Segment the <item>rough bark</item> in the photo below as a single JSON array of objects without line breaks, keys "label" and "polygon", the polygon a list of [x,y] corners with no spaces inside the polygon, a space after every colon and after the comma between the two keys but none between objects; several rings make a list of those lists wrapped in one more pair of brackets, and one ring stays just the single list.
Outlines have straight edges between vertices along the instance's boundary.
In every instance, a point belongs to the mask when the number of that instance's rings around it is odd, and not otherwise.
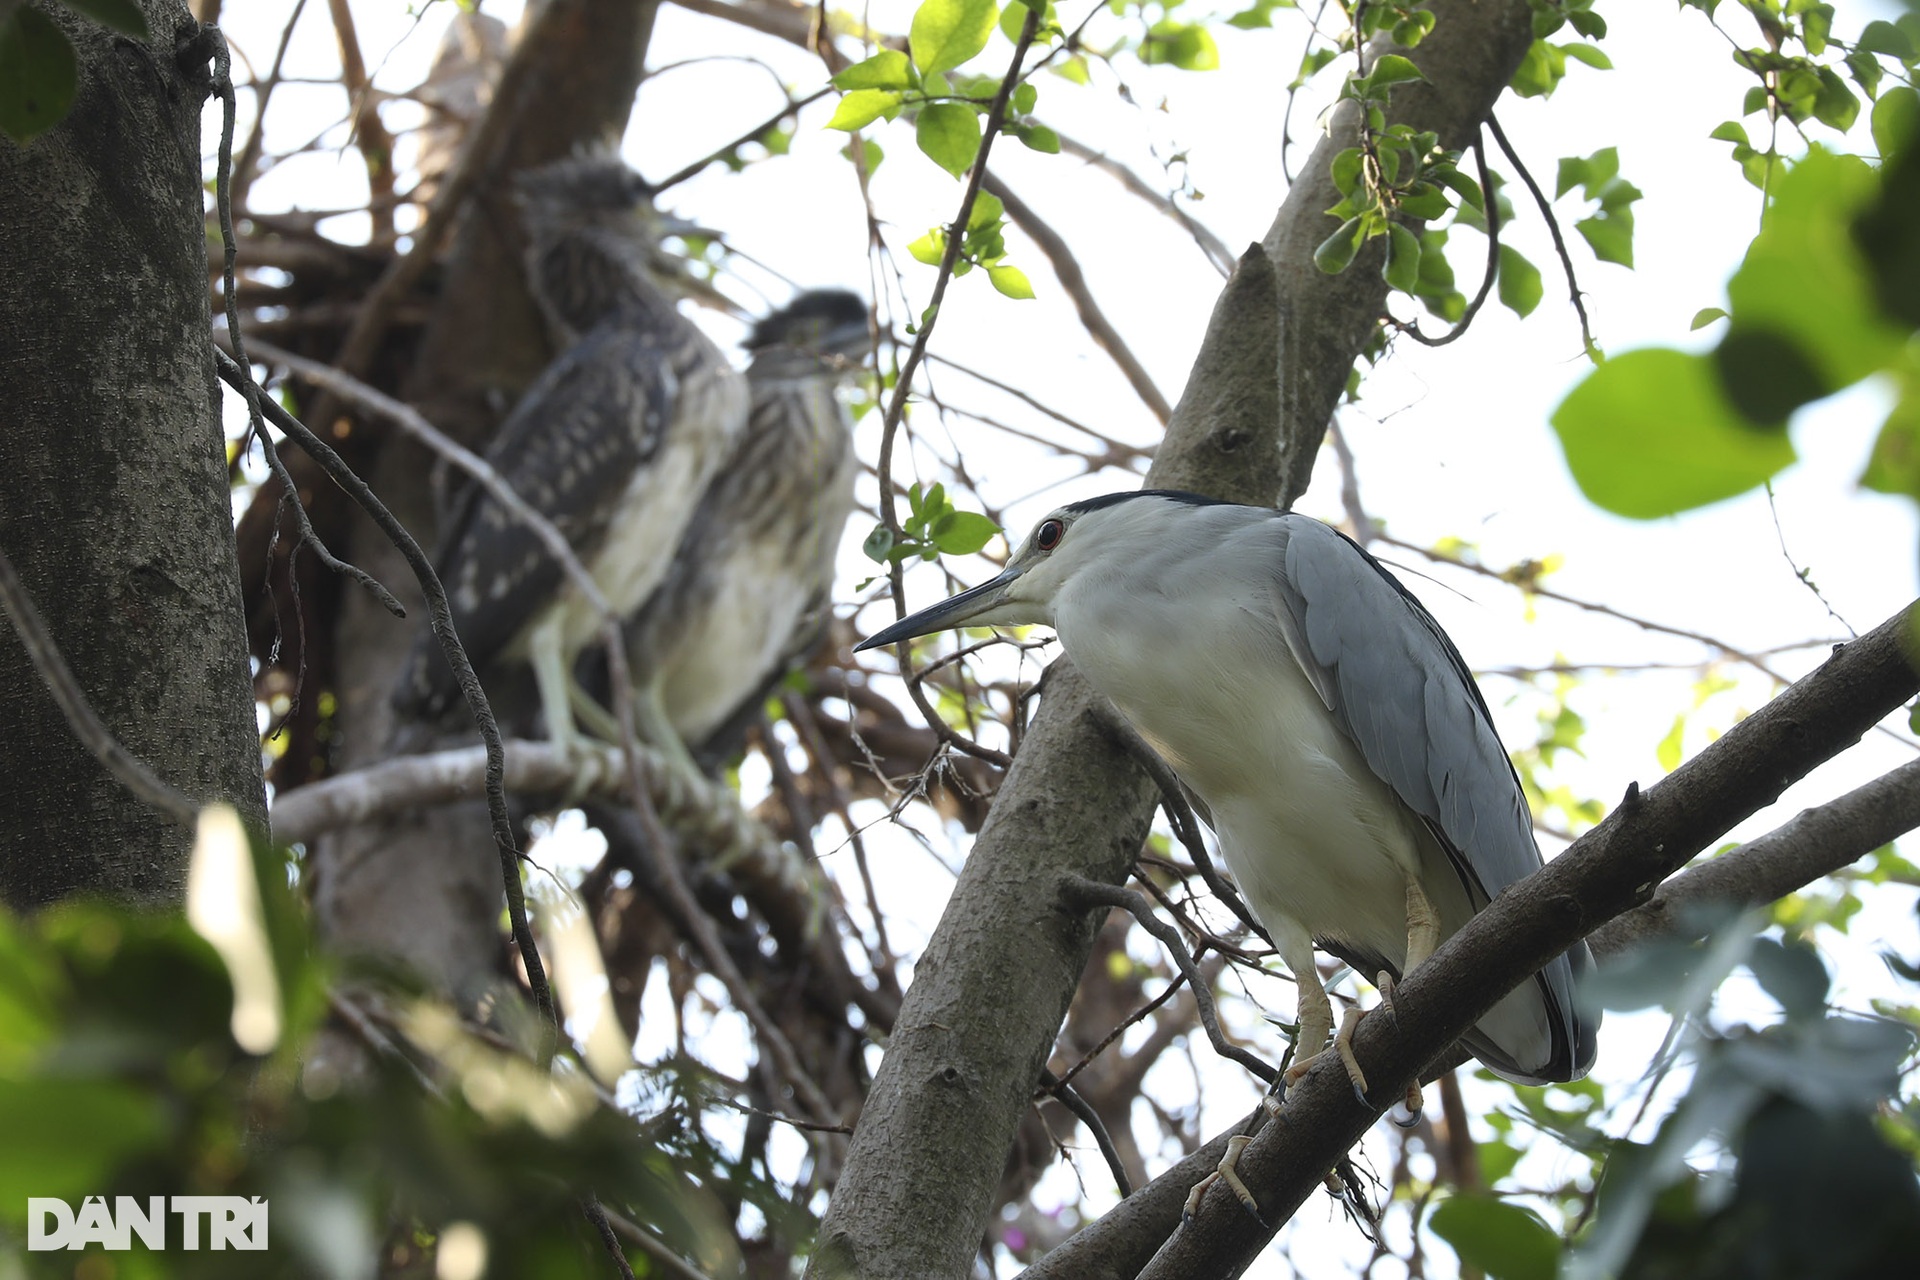
[{"label": "rough bark", "polygon": [[[552,355],[523,279],[519,222],[510,198],[512,173],[619,137],[632,110],[657,0],[554,0],[525,25],[489,111],[508,113],[495,138],[454,239],[441,289],[404,391],[406,399],[472,447],[482,448],[500,413]],[[409,813],[316,844],[316,910],[322,929],[339,946],[402,958],[448,990],[471,996],[486,986],[499,968],[499,867],[484,807],[477,803]],[[385,699],[412,633],[368,601],[347,597],[339,629],[339,701],[346,767],[370,763],[384,756],[390,720]],[[432,461],[419,446],[395,437],[385,443],[371,477],[378,493],[426,546],[434,543]],[[351,544],[358,561],[412,604],[418,600],[403,563],[367,521],[356,516]],[[504,728],[514,722],[514,698],[495,704]]]},{"label": "rough bark", "polygon": [[[141,0],[153,36],[147,44],[118,36],[60,6],[42,6],[73,40],[79,63],[78,93],[68,118],[25,148],[0,137],[0,472],[8,485],[0,509],[0,539],[94,708],[117,739],[165,780],[194,799],[229,801],[255,826],[265,815],[209,331],[200,164],[200,115],[208,90],[207,50],[176,56],[196,25],[179,0]],[[157,903],[178,897],[192,834],[133,798],[80,745],[8,628],[0,646],[0,899],[24,908],[86,890]]]}]

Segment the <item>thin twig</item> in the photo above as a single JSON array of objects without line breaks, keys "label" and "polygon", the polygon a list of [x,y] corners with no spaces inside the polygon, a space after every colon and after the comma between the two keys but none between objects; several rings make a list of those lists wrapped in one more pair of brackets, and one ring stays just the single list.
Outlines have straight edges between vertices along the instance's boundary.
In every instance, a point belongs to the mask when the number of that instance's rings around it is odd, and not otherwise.
[{"label": "thin twig", "polygon": [[[1029,7],[1009,66],[984,122],[982,138],[959,209],[951,225],[928,307],[923,311],[914,342],[900,370],[885,413],[878,468],[881,479],[880,513],[886,526],[897,540],[901,534],[891,479],[893,451],[913,381],[933,333],[974,206],[986,176],[990,150],[1001,129],[1019,72],[1039,26],[1040,10]],[[1004,767],[1010,760],[1005,754],[980,745],[949,728],[911,678],[906,682],[909,694],[931,728],[953,748]],[[889,563],[889,581],[898,616],[905,617],[904,569],[899,561]],[[911,667],[910,644],[903,641],[896,649],[903,672]]]},{"label": "thin twig", "polygon": [[1135,392],[1163,427],[1171,419],[1172,408],[1146,369],[1096,302],[1083,272],[1067,240],[995,175],[987,172],[982,185],[1002,202],[1009,217],[1045,255],[1059,284],[1071,300],[1085,330],[1111,358]]},{"label": "thin twig", "polygon": [[[259,401],[266,418],[292,438],[356,501],[407,560],[428,603],[429,623],[468,702],[486,749],[485,785],[492,831],[500,858],[512,932],[537,1008],[558,1037],[557,1009],[527,919],[511,820],[506,809],[503,784],[505,761],[503,744],[488,700],[453,627],[451,609],[434,567],[412,536],[334,450],[276,401],[265,399]],[[253,383],[249,373],[223,350],[214,345],[216,368],[223,381],[238,390]],[[552,1045],[542,1055],[550,1058]]]},{"label": "thin twig", "polygon": [[[1570,299],[1579,319],[1584,350],[1590,353],[1596,350],[1574,267],[1556,216],[1548,199],[1512,146],[1494,116],[1489,112],[1485,125],[1530,192],[1547,226],[1567,280]],[[1487,196],[1488,205],[1493,204],[1495,197],[1489,192]]]},{"label": "thin twig", "polygon": [[608,1213],[594,1194],[587,1191],[578,1201],[584,1215],[600,1236],[604,1247],[622,1280],[635,1280],[635,1274],[625,1255],[610,1221]]},{"label": "thin twig", "polygon": [[1131,1183],[1118,1151],[1099,1114],[1085,1099],[1064,1080],[1043,1069],[1042,1074],[1042,1087],[1072,1113],[1088,1129],[1107,1164],[1115,1183],[1119,1197],[1124,1199],[1132,1194]]},{"label": "thin twig", "polygon": [[0,601],[33,664],[78,740],[130,792],[181,825],[191,828],[197,820],[200,805],[164,781],[122,746],[92,709],[4,550],[0,550]]},{"label": "thin twig", "polygon": [[1488,297],[1498,274],[1500,217],[1497,198],[1485,158],[1483,140],[1477,131],[1471,147],[1476,159],[1482,193],[1487,247],[1487,259],[1481,285],[1459,320],[1449,331],[1439,337],[1428,337],[1419,330],[1416,322],[1399,327],[1417,342],[1430,347],[1444,346],[1464,335]]},{"label": "thin twig", "polygon": [[1128,911],[1138,923],[1167,949],[1193,990],[1201,1021],[1216,1052],[1235,1061],[1270,1085],[1278,1077],[1275,1069],[1251,1053],[1228,1041],[1219,1024],[1213,998],[1177,931],[1159,919],[1143,896],[1131,890],[1073,875],[1063,878],[1061,896],[1078,908],[1088,909],[1098,906],[1119,907]]},{"label": "thin twig", "polygon": [[[696,176],[710,166],[723,160],[743,145],[757,141],[770,130],[788,118],[796,116],[801,109],[834,91],[829,84],[800,99],[790,98],[784,108],[753,128],[701,158],[690,163],[657,184],[648,184],[653,195],[657,195]],[[656,68],[649,74],[658,75],[660,69]]]}]

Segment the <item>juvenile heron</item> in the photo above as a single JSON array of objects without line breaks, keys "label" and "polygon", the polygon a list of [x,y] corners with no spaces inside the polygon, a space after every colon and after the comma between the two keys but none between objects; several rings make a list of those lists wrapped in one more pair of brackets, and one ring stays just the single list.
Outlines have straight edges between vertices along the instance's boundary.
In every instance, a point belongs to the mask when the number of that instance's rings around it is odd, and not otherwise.
[{"label": "juvenile heron", "polygon": [[[746,380],[653,282],[658,253],[638,176],[614,158],[567,159],[521,179],[529,241],[529,286],[560,337],[573,339],[520,400],[497,434],[486,458],[517,494],[558,527],[617,617],[636,610],[657,588],[700,496],[744,429],[748,404]],[[460,637],[473,664],[527,661],[533,668],[551,741],[567,749],[576,741],[571,705],[581,697],[570,676],[575,656],[602,632],[603,618],[572,584],[532,531],[475,485],[442,534],[438,561]],[[458,686],[435,641],[423,631],[392,692],[395,709],[405,718],[431,723],[458,697]]]},{"label": "juvenile heron", "polygon": [[[1386,984],[1411,970],[1502,890],[1542,866],[1521,788],[1470,672],[1436,621],[1381,565],[1354,543],[1318,520],[1168,490],[1113,494],[1065,506],[1043,518],[996,578],[879,631],[861,649],[962,625],[1049,623],[1078,669],[1159,753],[1200,800],[1239,888],[1294,976],[1299,994],[1295,1080],[1319,1054],[1332,1028],[1331,1004],[1314,966],[1315,945]],[[1598,1018],[1574,1007],[1573,977],[1591,963],[1585,944],[1577,944],[1499,1002],[1462,1039],[1478,1059],[1504,1078],[1529,1085],[1577,1079],[1594,1061]],[[1346,1045],[1337,1045],[1358,1090],[1366,1084]]]},{"label": "juvenile heron", "polygon": [[842,290],[806,291],[756,324],[745,345],[753,352],[746,374],[751,397],[747,426],[731,457],[717,473],[690,519],[664,580],[624,629],[643,735],[667,751],[709,758],[730,750],[741,722],[821,633],[842,532],[853,509],[857,460],[852,447],[852,423],[837,390],[859,366],[852,360],[870,344],[868,309],[860,297]]}]

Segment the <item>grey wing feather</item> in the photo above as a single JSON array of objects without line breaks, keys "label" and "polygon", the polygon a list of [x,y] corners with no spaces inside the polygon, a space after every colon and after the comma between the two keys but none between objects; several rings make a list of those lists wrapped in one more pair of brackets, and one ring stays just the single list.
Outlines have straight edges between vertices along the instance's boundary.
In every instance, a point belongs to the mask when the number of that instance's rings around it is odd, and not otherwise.
[{"label": "grey wing feather", "polygon": [[[615,508],[637,470],[654,458],[672,416],[678,385],[658,338],[609,325],[591,333],[557,359],[525,394],[496,437],[487,460],[528,504],[549,519],[581,558],[589,557],[616,515]],[[458,634],[476,668],[498,654],[558,594],[564,573],[532,530],[484,492],[475,492],[463,504],[458,518],[443,538],[438,558]],[[394,689],[393,704],[404,715],[429,719],[444,710],[459,692],[452,673],[431,634],[423,634]]]},{"label": "grey wing feather", "polygon": [[1421,604],[1360,547],[1327,525],[1307,517],[1281,517],[1284,572],[1279,575],[1279,624],[1306,675],[1374,772],[1442,838],[1476,901],[1483,902],[1541,866],[1522,791],[1471,674],[1451,642]]},{"label": "grey wing feather", "polygon": [[[1489,710],[1463,659],[1433,617],[1388,571],[1350,539],[1315,519],[1290,515],[1277,518],[1281,531],[1276,594],[1281,634],[1311,683],[1374,772],[1429,825],[1477,908],[1542,865],[1519,780],[1493,728]],[[1463,1038],[1472,1052],[1510,1078],[1532,1083],[1578,1078],[1595,1060],[1597,1020],[1573,1009],[1573,980],[1592,964],[1582,941],[1549,963],[1534,979],[1549,1014],[1555,1050],[1545,1066],[1521,1065],[1477,1029]],[[1320,940],[1322,946],[1370,975],[1386,962],[1377,954]]]}]

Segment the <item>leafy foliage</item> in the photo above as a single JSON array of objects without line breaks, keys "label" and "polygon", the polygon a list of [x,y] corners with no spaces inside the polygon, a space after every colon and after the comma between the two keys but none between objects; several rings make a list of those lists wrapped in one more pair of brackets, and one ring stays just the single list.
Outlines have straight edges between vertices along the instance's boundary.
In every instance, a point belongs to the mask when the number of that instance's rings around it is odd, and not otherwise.
[{"label": "leafy foliage", "polygon": [[[430,1259],[437,1233],[458,1223],[482,1233],[491,1275],[600,1276],[607,1270],[604,1246],[581,1215],[578,1197],[589,1191],[709,1265],[724,1263],[732,1237],[715,1226],[712,1154],[676,1119],[646,1127],[599,1102],[584,1072],[565,1065],[550,1074],[521,1054],[465,1029],[442,1005],[409,998],[375,1041],[342,1048],[349,1022],[328,1021],[332,974],[312,953],[282,853],[257,844],[250,851],[281,997],[282,1036],[264,1057],[242,1051],[229,1028],[234,986],[219,954],[178,916],[73,900],[28,919],[0,916],[0,1238],[23,1240],[27,1197],[206,1194],[266,1197],[275,1246],[265,1253],[135,1251],[113,1256],[129,1276],[348,1276],[382,1251],[395,1267]],[[73,1275],[73,1254],[16,1253],[12,1275]]]}]

